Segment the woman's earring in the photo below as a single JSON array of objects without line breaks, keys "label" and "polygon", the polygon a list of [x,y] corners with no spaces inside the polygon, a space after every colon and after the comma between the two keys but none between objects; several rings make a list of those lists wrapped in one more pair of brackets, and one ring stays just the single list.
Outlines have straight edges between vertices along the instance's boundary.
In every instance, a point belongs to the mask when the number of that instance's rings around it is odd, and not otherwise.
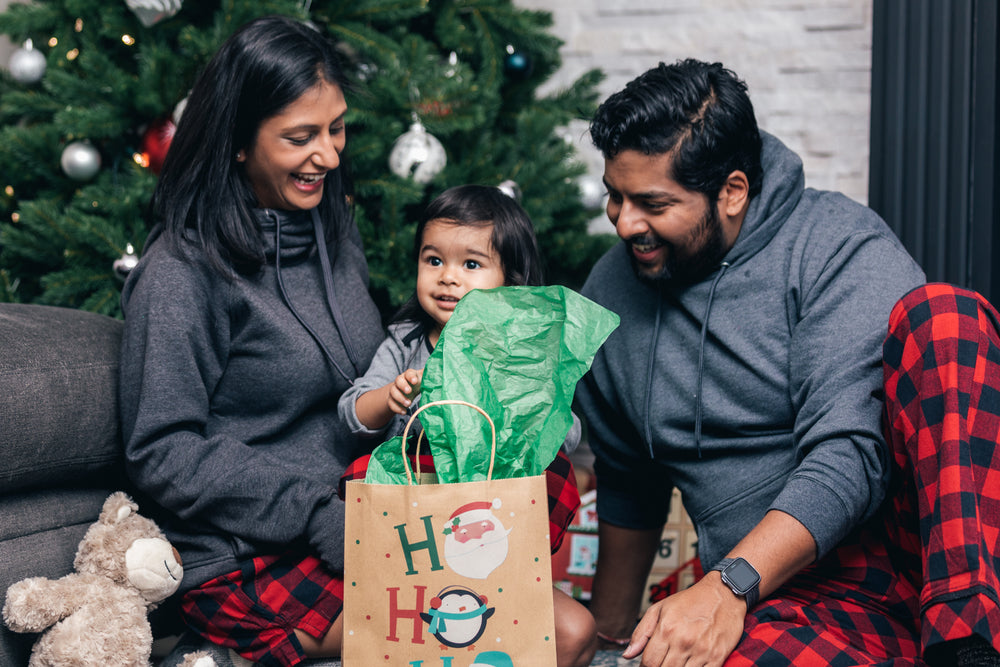
[{"label": "woman's earring", "polygon": [[241,162],[245,160],[244,150],[238,150],[235,155],[235,159],[237,162]]}]

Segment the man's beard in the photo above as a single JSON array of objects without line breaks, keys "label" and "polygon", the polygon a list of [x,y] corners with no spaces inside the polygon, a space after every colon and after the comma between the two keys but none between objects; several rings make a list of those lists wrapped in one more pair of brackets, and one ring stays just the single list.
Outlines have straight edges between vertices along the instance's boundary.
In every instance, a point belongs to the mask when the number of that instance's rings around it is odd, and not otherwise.
[{"label": "man's beard", "polygon": [[[721,222],[716,207],[709,205],[698,225],[692,232],[689,247],[694,248],[693,253],[679,258],[675,244],[666,243],[667,256],[660,268],[651,271],[639,263],[630,251],[629,255],[633,270],[640,281],[655,286],[678,286],[691,285],[699,282],[712,273],[716,269],[727,252]],[[630,244],[643,240],[645,236],[631,239],[626,243]]]}]

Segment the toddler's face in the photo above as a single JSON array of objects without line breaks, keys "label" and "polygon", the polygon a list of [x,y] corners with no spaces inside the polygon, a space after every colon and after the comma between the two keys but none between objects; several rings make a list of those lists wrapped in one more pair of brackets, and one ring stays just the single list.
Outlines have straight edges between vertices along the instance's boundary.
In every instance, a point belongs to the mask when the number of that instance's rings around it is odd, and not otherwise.
[{"label": "toddler's face", "polygon": [[436,322],[438,333],[450,318],[460,298],[473,289],[488,289],[504,286],[504,274],[500,259],[490,241],[493,229],[491,224],[476,226],[456,224],[447,220],[437,219],[429,222],[424,229],[418,261],[418,270],[416,292],[420,306]]}]

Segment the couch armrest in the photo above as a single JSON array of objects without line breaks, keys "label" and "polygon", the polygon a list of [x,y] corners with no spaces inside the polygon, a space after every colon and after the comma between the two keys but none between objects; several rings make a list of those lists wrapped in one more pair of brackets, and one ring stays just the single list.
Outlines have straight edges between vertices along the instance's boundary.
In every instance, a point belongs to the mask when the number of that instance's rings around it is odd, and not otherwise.
[{"label": "couch armrest", "polygon": [[122,323],[110,317],[68,308],[0,303],[0,425],[0,494],[41,486],[51,488],[66,482],[95,478],[121,468],[122,450],[118,413],[117,388]]}]

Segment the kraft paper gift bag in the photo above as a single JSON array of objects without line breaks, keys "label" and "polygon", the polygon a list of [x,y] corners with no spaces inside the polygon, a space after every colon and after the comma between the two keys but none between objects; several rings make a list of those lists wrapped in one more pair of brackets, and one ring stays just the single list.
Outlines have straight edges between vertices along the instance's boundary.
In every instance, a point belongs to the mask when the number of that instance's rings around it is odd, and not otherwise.
[{"label": "kraft paper gift bag", "polygon": [[464,446],[490,449],[489,460],[495,460],[496,434],[491,418],[479,407],[462,401],[441,400],[423,405],[410,419],[398,450],[408,483],[402,484],[377,484],[355,479],[346,484],[345,596],[343,661],[346,667],[390,666],[395,667],[547,667],[556,665],[547,496],[544,474],[493,480],[492,462],[485,480],[442,484],[418,482],[420,472],[411,470],[404,453],[407,433],[418,413],[437,405],[463,405],[478,411],[491,426],[491,442],[483,443],[478,429],[468,437],[481,441]]}]

